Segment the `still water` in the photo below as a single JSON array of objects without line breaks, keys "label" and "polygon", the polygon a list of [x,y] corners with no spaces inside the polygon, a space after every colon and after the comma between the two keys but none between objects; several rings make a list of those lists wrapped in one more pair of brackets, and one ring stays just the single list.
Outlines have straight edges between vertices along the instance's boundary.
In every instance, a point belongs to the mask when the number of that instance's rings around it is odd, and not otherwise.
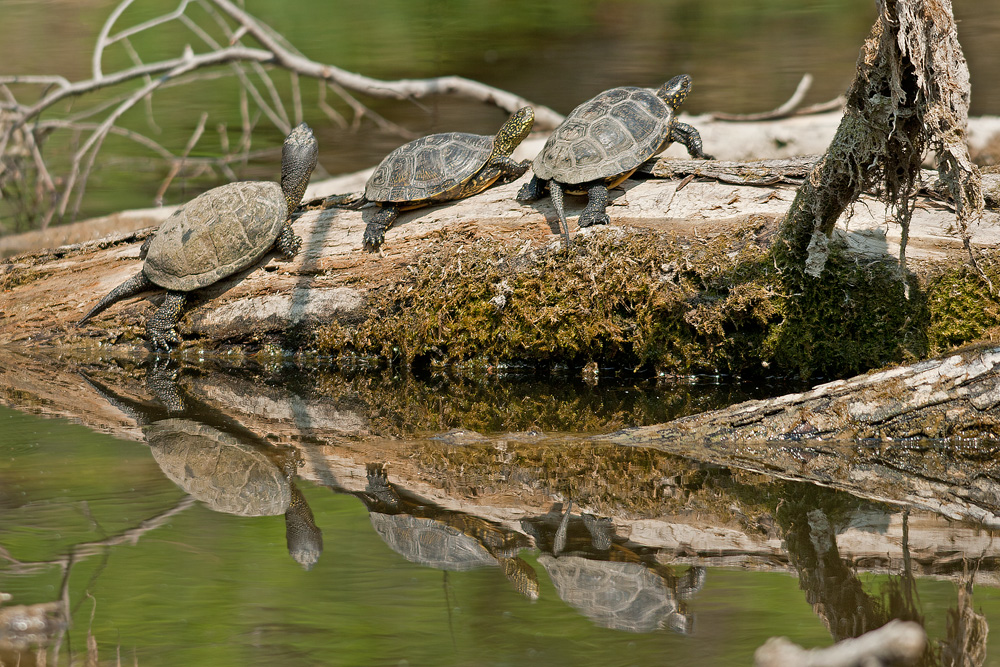
[{"label": "still water", "polygon": [[[788,99],[805,73],[815,79],[802,104],[824,103],[843,93],[851,82],[860,48],[876,17],[873,0],[504,0],[449,1],[369,0],[365,2],[256,0],[245,4],[247,10],[282,34],[308,58],[372,77],[389,80],[460,75],[504,89],[565,114],[581,102],[610,87],[628,85],[657,87],[676,73],[691,73],[695,84],[683,111],[745,113],[772,110]],[[0,0],[0,74],[57,74],[73,81],[89,78],[96,36],[118,0]],[[187,84],[157,92],[149,106],[140,105],[124,115],[118,124],[181,154],[205,111],[207,129],[189,153],[193,157],[220,156],[223,136],[235,145],[241,122],[241,91],[231,77]],[[171,167],[131,139],[111,136],[95,164],[80,218],[153,205]],[[320,139],[320,168],[315,177],[348,173],[374,165],[407,139],[365,117],[353,128],[351,107],[329,94],[325,101],[348,119],[342,128],[322,111],[316,82],[301,80],[302,112]],[[971,114],[1000,114],[1000,52],[995,45],[1000,28],[1000,2],[954,2],[960,38],[972,74]],[[360,103],[416,135],[449,130],[493,134],[506,117],[500,110],[448,95],[403,102],[359,96]],[[208,50],[193,31],[176,21],[133,37],[131,47],[147,62],[176,56],[189,44],[199,54]],[[218,183],[222,175],[194,168],[182,170],[163,197],[166,204],[177,204]],[[115,26],[121,30],[178,8],[178,0],[144,0],[131,5]],[[279,146],[284,135],[252,104],[254,150]],[[240,178],[273,179],[276,152],[271,151],[232,166]],[[78,135],[55,131],[44,147],[55,165],[78,146]],[[273,84],[284,97],[285,113],[294,115],[289,77],[272,71]],[[132,56],[119,46],[108,50],[104,65],[106,72],[128,65]],[[193,24],[210,31],[216,23],[197,2],[185,10]],[[78,112],[105,98],[100,93],[81,97],[56,114]],[[22,103],[33,103],[39,89],[13,86]],[[263,80],[254,79],[266,95]]]},{"label": "still water", "polygon": [[[781,634],[805,646],[822,646],[898,617],[921,620],[936,647],[956,639],[948,615],[964,610],[987,627],[1000,617],[1000,581],[991,530],[929,514],[643,448],[603,445],[587,436],[659,421],[747,398],[786,391],[787,386],[603,377],[595,385],[575,377],[423,378],[372,372],[335,372],[275,363],[266,366],[95,361],[74,363],[5,353],[0,359],[0,523],[0,591],[12,597],[0,610],[0,663],[79,662],[93,649],[105,663],[229,665],[750,665],[755,648]],[[36,620],[31,634],[9,623],[14,605],[39,605],[18,611]],[[987,664],[1000,664],[994,635],[969,643],[989,650]],[[976,584],[960,606],[959,587],[972,578]]]}]

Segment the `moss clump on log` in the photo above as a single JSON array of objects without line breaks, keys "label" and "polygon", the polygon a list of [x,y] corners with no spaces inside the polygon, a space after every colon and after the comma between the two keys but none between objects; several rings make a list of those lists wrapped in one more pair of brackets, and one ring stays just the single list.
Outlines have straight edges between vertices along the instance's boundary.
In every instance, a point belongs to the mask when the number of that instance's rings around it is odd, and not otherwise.
[{"label": "moss clump on log", "polygon": [[[928,279],[926,289],[930,320],[927,327],[929,347],[932,353],[939,353],[975,341],[1000,339],[1000,303],[980,274],[972,267],[964,265],[950,269]],[[978,267],[994,285],[1000,285],[1000,256],[995,252],[979,252]]]},{"label": "moss clump on log", "polygon": [[[935,315],[928,309],[931,302],[947,309],[948,298],[939,294],[946,282],[932,283],[927,294],[912,280],[908,300],[895,262],[856,257],[832,244],[825,276],[818,280],[793,270],[777,271],[769,251],[775,225],[768,219],[752,217],[715,238],[700,239],[644,230],[601,229],[577,238],[572,252],[550,248],[529,250],[487,239],[463,242],[452,239],[411,267],[409,277],[374,290],[369,317],[355,328],[333,323],[317,330],[312,345],[322,353],[370,355],[416,366],[523,363],[535,366],[583,366],[591,362],[619,368],[644,368],[665,373],[722,372],[747,376],[766,374],[833,377],[859,373],[882,365],[923,358],[943,345],[960,344],[962,336],[934,334],[935,346],[928,338]],[[973,302],[989,298],[971,282],[964,286]]]}]

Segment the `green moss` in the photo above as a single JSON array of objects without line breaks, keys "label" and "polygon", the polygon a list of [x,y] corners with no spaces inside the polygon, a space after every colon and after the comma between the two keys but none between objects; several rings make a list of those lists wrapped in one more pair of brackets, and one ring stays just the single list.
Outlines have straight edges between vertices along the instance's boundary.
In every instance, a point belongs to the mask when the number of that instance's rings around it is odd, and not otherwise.
[{"label": "green moss", "polygon": [[[970,266],[962,265],[942,272],[928,280],[926,290],[930,314],[927,331],[930,348],[933,353],[940,353],[957,346],[983,339],[996,340],[1000,321],[1000,302],[983,279]],[[1000,285],[1000,273],[997,254],[993,252],[981,255],[978,260],[981,268],[994,285]]]},{"label": "green moss", "polygon": [[910,280],[909,298],[895,263],[850,255],[842,248],[834,245],[821,278],[814,278],[795,271],[785,271],[782,292],[791,296],[785,299],[784,321],[771,329],[767,345],[777,368],[806,376],[840,377],[857,374],[885,364],[910,361],[927,356],[928,345],[925,329],[928,316],[926,297],[914,280]]},{"label": "green moss", "polygon": [[745,358],[765,336],[764,328],[779,312],[770,296],[774,290],[774,272],[754,232],[763,222],[750,221],[742,248],[732,248],[722,239],[684,243],[670,236],[638,231],[625,234],[609,229],[577,239],[572,252],[545,249],[522,253],[495,241],[479,240],[470,245],[442,244],[444,249],[421,260],[410,279],[378,289],[372,305],[374,315],[352,332],[335,323],[318,331],[315,341],[318,350],[329,353],[353,352],[397,359],[406,363],[458,364],[476,358],[488,363],[516,362],[582,365],[592,360],[622,367],[646,365],[673,372],[739,370],[745,363],[730,364],[730,358]]},{"label": "green moss", "polygon": [[[894,262],[856,256],[834,245],[822,276],[816,279],[794,270],[777,271],[769,243],[775,227],[768,219],[749,218],[740,227],[711,239],[694,239],[643,230],[602,229],[576,238],[573,251],[545,248],[532,251],[490,240],[450,239],[411,268],[408,278],[375,289],[369,318],[355,327],[334,323],[317,330],[310,346],[325,354],[373,357],[418,367],[517,364],[547,367],[579,367],[593,361],[603,367],[642,368],[669,374],[717,372],[750,376],[766,374],[807,377],[845,377],[888,364],[917,360],[993,334],[1000,314],[1000,304],[977,273],[963,267],[946,267],[921,284],[911,275],[907,289]],[[986,255],[981,264],[998,286],[1000,273],[995,255]]]}]

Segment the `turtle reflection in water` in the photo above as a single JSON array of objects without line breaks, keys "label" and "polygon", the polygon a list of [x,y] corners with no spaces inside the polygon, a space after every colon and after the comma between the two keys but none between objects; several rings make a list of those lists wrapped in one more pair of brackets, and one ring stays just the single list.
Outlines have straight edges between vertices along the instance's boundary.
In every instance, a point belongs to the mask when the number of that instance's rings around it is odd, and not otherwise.
[{"label": "turtle reflection in water", "polygon": [[297,465],[294,448],[277,448],[226,415],[180,392],[172,375],[163,368],[151,366],[146,383],[162,405],[154,406],[120,396],[91,378],[86,378],[109,402],[140,424],[154,459],[170,480],[214,511],[248,517],[285,515],[286,539],[290,555],[306,570],[311,569],[323,551],[322,534],[304,497],[293,481]]},{"label": "turtle reflection in water", "polygon": [[527,536],[484,519],[460,512],[450,511],[401,496],[387,478],[384,464],[367,465],[367,486],[365,492],[357,494],[369,510],[371,522],[376,532],[389,547],[411,562],[442,570],[462,571],[491,566],[499,566],[517,591],[531,600],[537,600],[539,593],[537,574],[526,562],[517,556],[518,551],[531,545]]},{"label": "turtle reflection in water", "polygon": [[705,568],[693,566],[678,578],[669,567],[645,559],[614,535],[612,522],[608,519],[600,519],[585,513],[573,518],[570,502],[562,516],[553,512],[541,517],[522,520],[522,526],[535,540],[542,552],[538,559],[549,575],[560,598],[602,627],[638,633],[650,632],[665,627],[682,634],[689,634],[693,627],[693,620],[686,607],[686,601],[701,589],[705,580]]}]

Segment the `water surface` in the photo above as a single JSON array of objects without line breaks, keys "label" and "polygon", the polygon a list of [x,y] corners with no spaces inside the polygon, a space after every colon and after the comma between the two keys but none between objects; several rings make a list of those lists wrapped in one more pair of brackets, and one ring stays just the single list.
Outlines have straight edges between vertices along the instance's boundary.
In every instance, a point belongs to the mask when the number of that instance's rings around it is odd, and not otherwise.
[{"label": "water surface", "polygon": [[992,531],[814,486],[681,458],[651,449],[603,445],[561,422],[572,411],[591,433],[661,420],[749,396],[779,392],[782,387],[604,377],[595,387],[573,377],[442,380],[378,374],[347,374],[283,366],[244,368],[63,362],[20,356],[0,362],[0,453],[0,591],[13,596],[0,612],[25,604],[49,618],[47,643],[16,647],[17,634],[0,635],[2,655],[46,653],[50,664],[84,656],[92,637],[102,658],[141,664],[556,665],[751,664],[753,651],[771,636],[783,635],[805,646],[821,646],[894,617],[919,618],[936,644],[949,638],[947,619],[957,606],[965,570],[979,567],[969,604],[987,626],[1000,614]]}]

